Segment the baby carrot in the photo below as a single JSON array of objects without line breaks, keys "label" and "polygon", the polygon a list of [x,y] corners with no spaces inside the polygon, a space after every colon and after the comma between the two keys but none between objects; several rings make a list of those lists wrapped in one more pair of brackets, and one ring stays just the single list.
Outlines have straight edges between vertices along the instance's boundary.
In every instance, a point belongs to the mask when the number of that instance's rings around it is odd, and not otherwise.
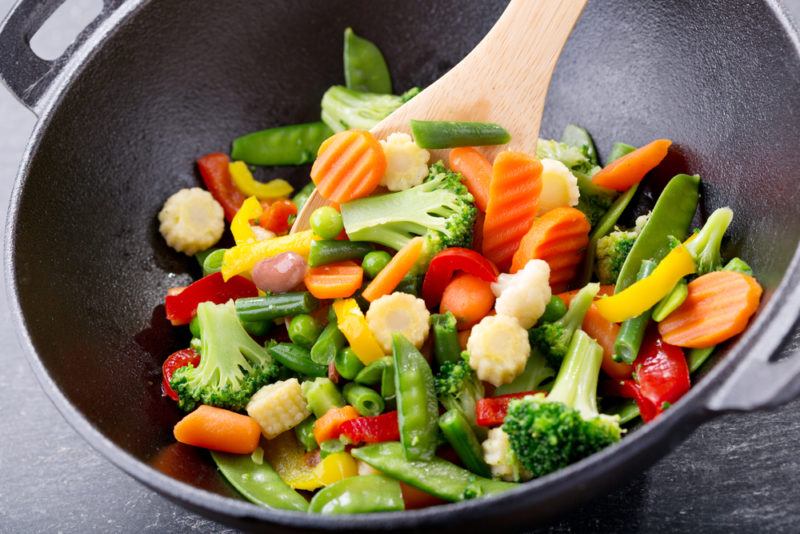
[{"label": "baby carrot", "polygon": [[347,130],[333,135],[322,143],[311,171],[311,177],[321,195],[328,200],[340,203],[367,196],[377,187],[386,169],[386,159],[381,145],[369,132],[361,130]]},{"label": "baby carrot", "polygon": [[423,250],[424,242],[423,238],[419,237],[411,240],[400,250],[395,254],[389,262],[378,274],[364,290],[362,294],[363,298],[370,302],[374,301],[382,296],[390,294],[399,285],[402,280],[411,270],[421,255]]},{"label": "baby carrot", "polygon": [[625,191],[642,180],[646,174],[658,165],[665,157],[671,144],[671,140],[663,139],[657,139],[612,162],[597,173],[592,178],[592,182],[597,185],[618,191]]},{"label": "baby carrot", "polygon": [[449,154],[449,165],[452,170],[461,174],[464,178],[464,184],[475,199],[475,204],[480,211],[485,213],[487,208],[489,196],[489,189],[492,171],[492,164],[476,149],[472,147],[459,147],[451,150]]},{"label": "baby carrot", "polygon": [[238,454],[248,454],[253,452],[258,445],[261,433],[261,429],[258,423],[251,417],[223,409],[206,405],[202,405],[187,415],[174,426],[174,436],[177,442],[223,452]]},{"label": "baby carrot", "polygon": [[457,276],[448,284],[444,291],[440,306],[440,313],[452,312],[457,320],[458,329],[463,330],[476,324],[491,311],[494,305],[495,298],[489,283],[476,276],[464,273]]}]

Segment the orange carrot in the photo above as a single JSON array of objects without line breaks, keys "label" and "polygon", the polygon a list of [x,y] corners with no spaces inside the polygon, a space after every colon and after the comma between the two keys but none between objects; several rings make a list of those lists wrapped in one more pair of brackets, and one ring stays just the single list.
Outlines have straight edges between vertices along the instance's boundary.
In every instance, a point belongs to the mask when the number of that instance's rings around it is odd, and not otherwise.
[{"label": "orange carrot", "polygon": [[589,240],[588,235],[591,227],[583,212],[571,207],[557,207],[536,218],[514,254],[510,272],[514,273],[522,269],[530,259],[541,259],[546,261],[550,267],[550,284],[554,292],[563,291],[575,275],[576,271],[582,260],[583,254]]},{"label": "orange carrot", "polygon": [[612,162],[592,177],[592,182],[597,185],[618,191],[625,191],[642,180],[644,176],[659,164],[665,157],[671,144],[671,140],[663,139],[657,139]]},{"label": "orange carrot", "polygon": [[400,250],[394,255],[390,261],[379,273],[365,289],[362,294],[363,298],[370,302],[374,301],[382,296],[390,294],[400,283],[405,276],[409,273],[423,252],[424,242],[423,238],[419,237],[411,240]]},{"label": "orange carrot", "polygon": [[321,145],[311,171],[311,177],[321,195],[326,199],[341,203],[367,196],[377,187],[386,169],[386,159],[380,143],[369,132],[361,130],[347,130],[333,135],[324,141]]},{"label": "orange carrot", "polygon": [[443,294],[440,306],[440,313],[452,312],[457,320],[458,329],[463,330],[476,324],[491,311],[494,305],[495,298],[489,283],[474,275],[463,273],[455,277],[446,287]]},{"label": "orange carrot", "polygon": [[485,213],[488,205],[490,183],[492,172],[492,164],[476,149],[472,147],[453,148],[449,154],[449,165],[452,170],[461,174],[464,178],[464,184],[475,199],[475,205],[480,211]]},{"label": "orange carrot", "polygon": [[318,444],[322,444],[325,441],[338,438],[340,434],[340,428],[343,423],[349,420],[356,419],[359,415],[355,408],[349,405],[340,408],[336,407],[330,409],[321,417],[314,422],[313,429],[313,434]]},{"label": "orange carrot", "polygon": [[470,327],[470,329],[459,331],[457,335],[458,337],[459,345],[462,350],[466,350],[468,340],[472,330]]},{"label": "orange carrot", "polygon": [[482,251],[484,255],[495,263],[501,271],[506,271],[511,264],[511,260],[523,237],[530,228],[538,208],[538,201],[542,186],[541,178],[542,166],[538,160],[522,153],[506,151],[499,154],[494,161],[489,189],[489,197],[483,231]]},{"label": "orange carrot", "polygon": [[361,287],[363,279],[363,270],[361,266],[353,261],[347,260],[308,269],[304,278],[305,285],[309,292],[317,298],[324,299],[346,298],[351,296]]},{"label": "orange carrot", "polygon": [[485,219],[485,215],[483,212],[477,211],[475,222],[473,228],[473,234],[472,249],[480,252],[483,248],[483,231]]},{"label": "orange carrot", "polygon": [[258,423],[251,417],[223,409],[205,405],[202,405],[187,415],[174,426],[174,436],[177,442],[223,452],[238,454],[250,454],[257,448],[261,433],[261,429]]},{"label": "orange carrot", "polygon": [[745,328],[750,318],[757,310],[763,289],[753,277],[740,273],[729,271],[717,271],[700,276],[688,284],[688,296],[680,306],[658,325],[659,331],[665,342],[682,347],[701,348],[714,346],[742,332]]}]

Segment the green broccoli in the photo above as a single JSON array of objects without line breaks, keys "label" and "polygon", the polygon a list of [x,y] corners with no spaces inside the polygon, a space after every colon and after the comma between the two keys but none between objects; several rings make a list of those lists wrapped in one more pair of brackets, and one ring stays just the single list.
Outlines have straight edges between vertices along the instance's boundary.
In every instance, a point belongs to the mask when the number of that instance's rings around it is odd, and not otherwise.
[{"label": "green broccoli", "polygon": [[413,88],[399,96],[388,94],[379,94],[356,91],[343,86],[333,86],[324,93],[321,104],[321,118],[335,133],[349,129],[359,129],[368,130],[421,91],[418,87]]},{"label": "green broccoli", "polygon": [[617,228],[612,232],[598,240],[595,261],[595,270],[600,282],[604,284],[614,284],[618,277],[621,269],[636,239],[649,218],[649,214],[638,217],[634,228],[630,230],[622,230]]},{"label": "green broccoli", "polygon": [[205,302],[198,305],[197,314],[201,335],[200,362],[197,367],[186,366],[175,371],[170,384],[179,396],[179,406],[186,411],[192,410],[197,404],[206,404],[236,410],[243,410],[252,395],[262,386],[271,381],[277,376],[279,368],[266,349],[251,338],[243,328],[237,316],[233,302],[222,304]]},{"label": "green broccoli", "polygon": [[598,413],[596,392],[603,351],[599,344],[579,329],[571,341],[568,352],[551,391],[547,396],[529,396],[511,403],[502,428],[508,436],[512,450],[522,465],[536,477],[543,476],[584,458],[618,441],[622,433],[618,417]]},{"label": "green broccoli", "polygon": [[546,359],[535,347],[527,361],[523,372],[519,375],[510,383],[502,385],[496,388],[494,394],[496,396],[508,394],[547,390],[550,384],[545,384],[549,379],[555,376],[555,371],[548,365]]},{"label": "green broccoli", "polygon": [[697,266],[697,274],[702,275],[722,268],[722,261],[720,247],[723,237],[733,218],[733,211],[727,207],[716,209],[710,216],[702,228],[685,247],[694,259]]},{"label": "green broccoli", "polygon": [[562,365],[562,361],[567,353],[574,335],[580,328],[587,312],[599,290],[599,284],[591,283],[582,288],[573,298],[566,314],[556,321],[535,326],[529,332],[530,341],[532,346],[539,350],[553,368],[557,369]]},{"label": "green broccoli", "polygon": [[435,378],[435,386],[438,398],[444,407],[448,410],[460,410],[474,428],[478,428],[476,420],[475,406],[478,400],[484,397],[484,386],[470,366],[466,359],[461,359],[456,362],[448,361],[442,364]]}]

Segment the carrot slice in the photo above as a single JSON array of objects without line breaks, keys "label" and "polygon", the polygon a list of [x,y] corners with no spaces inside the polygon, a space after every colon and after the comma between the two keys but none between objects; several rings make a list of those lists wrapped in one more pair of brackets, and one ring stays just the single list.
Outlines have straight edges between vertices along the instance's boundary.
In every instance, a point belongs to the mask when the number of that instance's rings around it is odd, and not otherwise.
[{"label": "carrot slice", "polygon": [[750,318],[757,310],[763,289],[753,277],[738,272],[726,271],[717,271],[700,276],[688,284],[688,295],[683,303],[672,313],[658,325],[659,332],[666,343],[682,347],[703,348],[714,346],[740,333],[745,329]]},{"label": "carrot slice", "polygon": [[308,269],[304,278],[304,282],[309,292],[318,299],[325,299],[346,298],[351,296],[361,287],[363,280],[363,270],[361,266],[353,261],[349,260],[325,265]]},{"label": "carrot slice", "polygon": [[457,276],[446,286],[441,300],[440,313],[452,312],[458,323],[458,329],[463,330],[476,324],[492,310],[495,302],[495,297],[489,283],[476,276],[464,273]]},{"label": "carrot slice", "polygon": [[202,405],[187,415],[175,425],[173,433],[176,440],[181,443],[223,452],[238,454],[248,454],[253,452],[258,445],[261,433],[261,429],[258,423],[251,417],[223,409],[206,405]]},{"label": "carrot slice", "polygon": [[657,139],[612,162],[597,173],[592,178],[592,182],[597,185],[618,191],[625,191],[642,180],[646,174],[658,165],[665,157],[672,142],[667,139]]},{"label": "carrot slice", "polygon": [[390,261],[379,273],[365,289],[362,293],[363,298],[370,302],[376,300],[382,296],[390,294],[398,286],[402,280],[411,270],[421,255],[424,247],[424,242],[423,238],[419,237],[411,240],[400,250],[394,255]]},{"label": "carrot slice", "polygon": [[452,170],[461,174],[464,178],[464,183],[467,188],[474,198],[476,207],[482,212],[486,213],[489,197],[489,191],[492,172],[492,164],[476,149],[472,147],[462,147],[452,149],[449,154],[449,165]]},{"label": "carrot slice", "polygon": [[473,234],[472,249],[480,252],[483,248],[483,231],[485,219],[485,214],[479,210],[476,215],[475,222],[473,228]]},{"label": "carrot slice", "polygon": [[339,437],[341,430],[341,425],[345,422],[360,417],[354,407],[347,405],[340,408],[337,407],[329,409],[325,414],[314,422],[313,429],[313,434],[318,444],[331,439],[335,439]]},{"label": "carrot slice", "polygon": [[532,259],[541,259],[547,262],[550,268],[550,284],[554,292],[563,291],[574,277],[589,240],[590,223],[582,212],[574,208],[561,206],[553,209],[534,220],[532,226],[522,239],[511,264],[511,274],[519,271]]},{"label": "carrot slice", "polygon": [[541,178],[542,166],[538,160],[524,153],[506,151],[498,154],[493,164],[489,192],[489,197],[483,231],[483,254],[495,263],[502,272],[509,268],[513,256],[523,237],[530,228],[538,208],[538,201],[542,186]]},{"label": "carrot slice", "polygon": [[386,169],[386,159],[381,146],[371,133],[361,130],[347,130],[333,135],[324,141],[321,145],[311,171],[311,177],[321,195],[328,200],[340,203],[367,196],[375,190]]}]

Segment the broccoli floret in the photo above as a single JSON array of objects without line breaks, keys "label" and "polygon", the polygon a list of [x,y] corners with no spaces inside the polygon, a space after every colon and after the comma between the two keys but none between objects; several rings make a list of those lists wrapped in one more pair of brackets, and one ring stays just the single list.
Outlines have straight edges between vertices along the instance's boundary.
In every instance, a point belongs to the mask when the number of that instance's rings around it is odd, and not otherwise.
[{"label": "broccoli floret", "polygon": [[502,428],[508,435],[512,450],[522,465],[536,477],[543,476],[584,458],[618,441],[622,434],[618,417],[603,415],[598,412],[596,395],[598,379],[603,353],[599,344],[579,329],[573,337],[567,354],[552,389],[547,396],[529,396],[511,403]]},{"label": "broccoli floret", "polygon": [[483,383],[479,380],[466,359],[462,359],[457,362],[448,361],[442,364],[435,378],[435,385],[438,398],[444,407],[448,410],[460,410],[473,427],[477,428],[475,408],[478,400],[484,397]]},{"label": "broccoli floret", "polygon": [[621,269],[636,239],[649,218],[649,214],[637,218],[635,227],[630,230],[622,230],[617,228],[612,232],[597,241],[595,271],[601,284],[613,284],[617,279]]},{"label": "broccoli floret", "polygon": [[477,211],[472,196],[462,182],[460,174],[448,170],[439,162],[431,166],[429,174],[422,184],[399,192],[368,197],[342,204],[341,209],[345,230],[352,241],[369,241],[399,250],[415,237],[426,236],[426,258],[430,258],[441,249],[449,247],[469,247],[472,239],[472,231]]},{"label": "broccoli floret", "polygon": [[379,94],[356,91],[343,86],[333,86],[324,93],[321,104],[321,118],[335,133],[349,129],[358,129],[369,130],[379,122],[414,96],[419,93],[420,89],[415,87],[401,95]]},{"label": "broccoli floret", "polygon": [[587,312],[599,290],[599,284],[591,283],[582,288],[573,298],[566,314],[558,320],[550,323],[546,323],[536,326],[529,331],[529,338],[532,346],[539,350],[553,368],[558,370],[567,353],[574,335],[580,328]]},{"label": "broccoli floret", "polygon": [[199,403],[236,410],[243,410],[252,395],[262,386],[277,377],[279,369],[266,349],[251,338],[243,328],[237,316],[233,301],[224,304],[205,302],[198,305],[197,312],[201,333],[200,364],[196,367],[186,366],[175,371],[170,384],[179,396],[179,406],[186,411],[192,410]]},{"label": "broccoli floret", "polygon": [[733,218],[733,212],[728,206],[716,210],[711,214],[702,228],[685,247],[694,259],[697,266],[697,274],[701,275],[718,270],[722,267],[722,261],[720,249],[721,242],[725,233]]}]

